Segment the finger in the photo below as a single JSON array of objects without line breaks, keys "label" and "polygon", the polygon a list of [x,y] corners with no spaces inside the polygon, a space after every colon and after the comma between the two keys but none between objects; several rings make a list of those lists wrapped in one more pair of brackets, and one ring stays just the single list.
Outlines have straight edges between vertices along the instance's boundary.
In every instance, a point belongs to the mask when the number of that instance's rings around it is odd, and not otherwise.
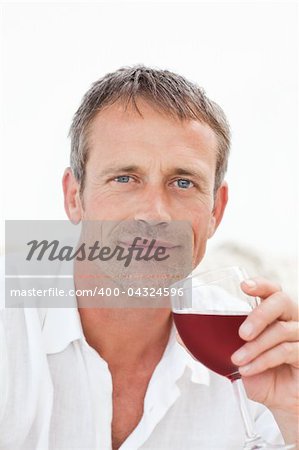
[{"label": "finger", "polygon": [[239,332],[240,337],[245,340],[251,340],[258,336],[265,328],[276,320],[289,321],[294,320],[298,320],[298,309],[296,304],[283,292],[277,292],[261,302],[261,304],[254,308],[240,327]]},{"label": "finger", "polygon": [[299,342],[283,342],[277,346],[267,351],[254,360],[248,364],[239,367],[239,371],[242,376],[250,376],[258,374],[272,368],[277,367],[283,364],[287,364],[292,365],[297,368],[299,368]]},{"label": "finger", "polygon": [[244,345],[232,355],[232,362],[237,365],[245,365],[266,351],[284,342],[294,342],[299,341],[299,323],[294,321],[292,322],[276,321],[275,323],[267,327],[265,331],[252,341],[248,342]]},{"label": "finger", "polygon": [[244,292],[250,295],[257,296],[263,299],[268,297],[276,292],[280,292],[282,289],[280,285],[276,283],[270,281],[262,277],[256,277],[246,280],[241,283],[241,287]]}]

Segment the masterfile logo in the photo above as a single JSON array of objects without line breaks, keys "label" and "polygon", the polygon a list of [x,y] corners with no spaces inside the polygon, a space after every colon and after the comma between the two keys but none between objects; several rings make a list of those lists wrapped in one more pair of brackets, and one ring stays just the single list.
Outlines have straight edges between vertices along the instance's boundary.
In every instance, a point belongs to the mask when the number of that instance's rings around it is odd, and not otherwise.
[{"label": "masterfile logo", "polygon": [[68,221],[6,221],[6,247],[5,270],[6,307],[71,307],[78,306],[78,300],[85,307],[167,307],[172,284],[185,277],[192,272],[192,228],[189,222],[183,221],[140,223],[136,221],[85,221],[75,226]]}]

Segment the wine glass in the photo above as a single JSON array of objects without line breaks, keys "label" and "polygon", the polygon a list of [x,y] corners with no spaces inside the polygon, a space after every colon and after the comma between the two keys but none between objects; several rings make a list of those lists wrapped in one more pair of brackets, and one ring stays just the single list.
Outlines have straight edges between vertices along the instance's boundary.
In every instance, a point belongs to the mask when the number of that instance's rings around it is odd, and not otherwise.
[{"label": "wine glass", "polygon": [[252,310],[261,303],[259,299],[245,294],[239,284],[248,277],[245,270],[239,267],[229,267],[190,276],[174,284],[171,293],[171,301],[174,320],[178,332],[186,347],[196,359],[213,371],[230,379],[233,384],[234,390],[244,424],[246,439],[243,448],[247,450],[268,449],[295,449],[294,445],[269,444],[254,431],[254,423],[250,414],[248,400],[242,380],[237,368],[231,361],[231,355],[246,342],[240,338],[238,331],[240,326]]}]

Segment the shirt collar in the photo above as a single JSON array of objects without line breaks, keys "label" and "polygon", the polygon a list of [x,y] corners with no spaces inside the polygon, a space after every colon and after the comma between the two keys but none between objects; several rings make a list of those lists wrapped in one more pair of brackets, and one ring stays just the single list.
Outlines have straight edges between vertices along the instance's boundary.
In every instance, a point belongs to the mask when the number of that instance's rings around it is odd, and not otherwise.
[{"label": "shirt collar", "polygon": [[[66,349],[71,342],[81,339],[85,341],[83,330],[79,313],[77,308],[48,308],[45,312],[45,316],[43,322],[42,331],[45,350],[47,354],[59,353]],[[209,370],[202,364],[194,359],[178,342],[176,338],[176,329],[173,324],[168,342],[162,358],[157,367],[161,373],[161,377],[168,376],[170,372],[173,383],[179,380],[188,367],[191,372],[191,381],[197,383],[209,385],[210,377]]]},{"label": "shirt collar", "polygon": [[83,339],[84,335],[79,313],[77,308],[48,308],[46,312],[42,329],[43,338],[45,350],[47,354],[58,353],[62,351],[72,342],[79,339]]}]

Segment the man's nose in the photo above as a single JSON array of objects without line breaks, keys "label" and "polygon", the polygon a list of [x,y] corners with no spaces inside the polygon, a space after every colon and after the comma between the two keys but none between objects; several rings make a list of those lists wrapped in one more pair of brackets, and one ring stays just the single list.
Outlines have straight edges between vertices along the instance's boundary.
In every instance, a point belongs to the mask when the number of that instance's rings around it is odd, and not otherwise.
[{"label": "man's nose", "polygon": [[170,205],[166,195],[159,189],[149,189],[149,191],[142,197],[140,203],[136,207],[134,218],[136,221],[151,222],[155,222],[155,224],[169,223],[172,219],[170,212]]}]

